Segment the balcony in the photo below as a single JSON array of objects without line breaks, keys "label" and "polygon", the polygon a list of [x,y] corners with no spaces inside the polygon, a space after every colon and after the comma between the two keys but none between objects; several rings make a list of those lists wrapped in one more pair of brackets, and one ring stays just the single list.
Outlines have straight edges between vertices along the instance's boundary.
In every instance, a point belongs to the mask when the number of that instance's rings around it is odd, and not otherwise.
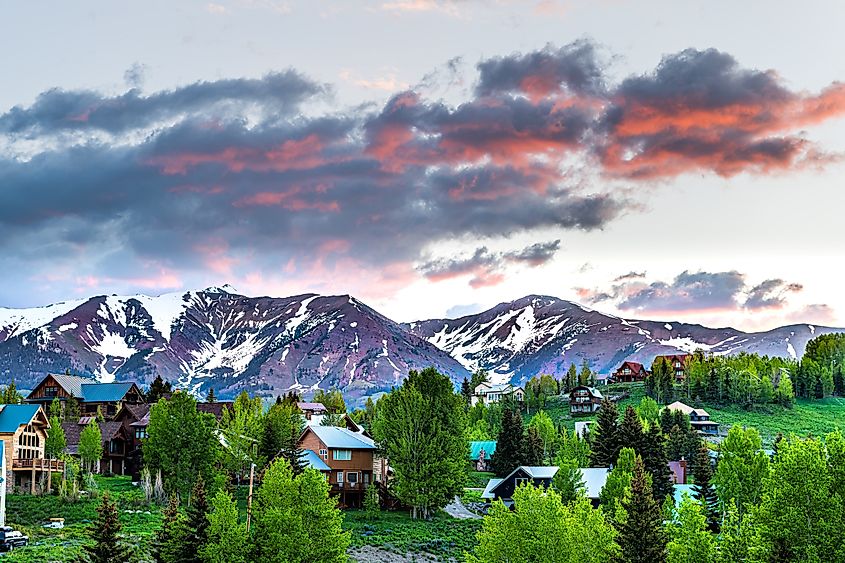
[{"label": "balcony", "polygon": [[332,493],[340,492],[342,491],[346,492],[355,491],[362,491],[366,489],[366,487],[363,483],[359,482],[353,483],[346,482],[344,483],[335,483],[331,484]]},{"label": "balcony", "polygon": [[62,472],[65,468],[65,463],[63,460],[49,459],[24,459],[16,458],[12,460],[12,469],[15,470],[41,471]]}]

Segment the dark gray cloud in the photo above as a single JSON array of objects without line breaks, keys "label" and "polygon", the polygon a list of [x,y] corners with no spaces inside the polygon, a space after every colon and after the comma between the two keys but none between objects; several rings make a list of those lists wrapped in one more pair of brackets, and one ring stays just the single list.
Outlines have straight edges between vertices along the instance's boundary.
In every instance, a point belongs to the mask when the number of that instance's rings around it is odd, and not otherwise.
[{"label": "dark gray cloud", "polygon": [[521,249],[503,252],[492,252],[485,246],[479,247],[471,254],[463,256],[430,260],[420,265],[418,269],[424,276],[431,280],[438,281],[468,275],[473,275],[469,282],[472,287],[479,287],[485,285],[493,285],[503,280],[503,273],[507,265],[511,263],[521,263],[533,267],[539,266],[551,260],[560,249],[560,240],[555,240],[533,244]]},{"label": "dark gray cloud", "polygon": [[779,309],[787,304],[787,294],[802,291],[802,284],[788,283],[779,279],[769,279],[753,286],[746,283],[746,276],[738,271],[715,272],[695,272],[683,271],[670,282],[660,281],[644,282],[644,274],[633,272],[616,278],[609,289],[575,288],[580,298],[590,303],[614,301],[620,310],[631,310],[645,312],[692,312],[706,310],[752,310]]},{"label": "dark gray cloud", "polygon": [[783,307],[786,303],[786,298],[787,294],[803,291],[803,285],[795,283],[788,283],[781,279],[769,279],[751,288],[745,301],[744,307],[752,310],[778,308]]},{"label": "dark gray cloud", "polygon": [[[431,244],[444,240],[498,238],[538,231],[603,228],[632,205],[618,193],[593,193],[568,161],[599,165],[600,173],[636,178],[669,177],[696,169],[724,174],[765,169],[770,160],[789,161],[805,142],[789,136],[782,109],[799,125],[834,114],[837,107],[825,93],[813,98],[786,90],[774,74],[742,69],[729,55],[713,51],[687,51],[666,58],[654,72],[607,86],[594,44],[583,40],[564,47],[482,61],[475,95],[457,106],[426,99],[413,90],[399,93],[381,107],[366,106],[316,115],[304,112],[304,105],[329,93],[329,88],[291,70],[255,79],[220,79],[147,94],[136,87],[120,95],[54,89],[44,92],[30,105],[19,105],[0,115],[0,220],[0,268],[37,274],[70,257],[92,277],[131,276],[133,268],[165,277],[168,272],[301,272],[315,279],[339,268],[398,269],[410,276],[467,271],[478,284],[499,282],[510,264],[537,265],[551,258],[560,246],[556,240],[508,253],[484,252],[451,262],[418,264]],[[731,290],[729,276],[686,274],[670,284],[651,284],[623,297],[626,306],[684,307],[687,301],[721,304]],[[143,75],[137,67],[126,75],[128,84],[140,85]],[[748,306],[778,297],[761,289]]]},{"label": "dark gray cloud", "polygon": [[[227,79],[199,82],[171,90],[145,95],[136,87],[120,95],[108,97],[91,90],[68,91],[57,88],[41,93],[30,107],[16,106],[0,116],[0,133],[4,133],[32,137],[70,131],[99,130],[115,134],[189,116],[205,116],[208,120],[240,115],[246,110],[260,108],[275,116],[289,115],[297,111],[303,101],[325,91],[325,87],[311,81],[293,70],[269,74],[259,79]],[[127,73],[126,80],[131,84],[137,84],[142,75],[139,67],[132,67]]]}]

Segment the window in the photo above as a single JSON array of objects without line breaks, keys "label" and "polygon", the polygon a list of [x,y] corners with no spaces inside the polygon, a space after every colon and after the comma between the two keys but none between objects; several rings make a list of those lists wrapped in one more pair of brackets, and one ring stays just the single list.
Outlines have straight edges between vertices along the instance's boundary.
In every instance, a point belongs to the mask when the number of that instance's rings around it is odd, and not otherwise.
[{"label": "window", "polygon": [[357,484],[358,480],[358,473],[356,472],[348,472],[347,475],[347,479],[350,484],[353,485]]},{"label": "window", "polygon": [[333,459],[340,461],[346,461],[351,460],[352,454],[351,450],[333,450]]},{"label": "window", "polygon": [[46,386],[48,387],[44,387],[44,391],[43,396],[48,397],[54,397],[58,395],[58,387],[56,386]]},{"label": "window", "polygon": [[344,482],[343,479],[343,473],[342,471],[338,471],[337,474],[337,481],[340,485],[341,484]]},{"label": "window", "polygon": [[528,482],[530,480],[526,478],[515,478],[515,487],[519,487],[519,486]]},{"label": "window", "polygon": [[319,451],[319,455],[322,459],[327,460],[328,458],[328,451],[325,449],[320,449]]},{"label": "window", "polygon": [[147,438],[147,431],[145,427],[140,427],[135,429],[135,438],[141,440],[139,439],[143,439]]}]

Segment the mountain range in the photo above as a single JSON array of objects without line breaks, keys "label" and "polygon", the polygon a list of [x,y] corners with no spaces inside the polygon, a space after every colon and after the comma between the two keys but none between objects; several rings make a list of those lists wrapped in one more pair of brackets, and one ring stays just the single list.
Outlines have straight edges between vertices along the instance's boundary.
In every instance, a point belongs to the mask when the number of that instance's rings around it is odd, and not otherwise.
[{"label": "mountain range", "polygon": [[245,390],[268,396],[294,389],[307,396],[317,389],[339,388],[353,402],[388,390],[400,382],[409,370],[433,366],[458,382],[477,369],[488,369],[494,380],[521,383],[540,372],[561,375],[573,363],[587,362],[595,372],[608,373],[626,359],[649,364],[655,355],[701,349],[716,354],[751,352],[772,356],[800,357],[808,341],[816,335],[845,329],[800,324],[781,327],[766,332],[748,333],[731,328],[714,329],[694,324],[624,319],[553,297],[533,295],[498,305],[486,311],[454,319],[435,319],[399,324],[353,297],[307,294],[289,297],[247,297],[226,286],[156,296],[99,296],[29,309],[0,309],[0,378],[27,389],[49,372],[88,374],[99,381],[134,380],[146,386],[158,375],[177,386],[202,395],[212,386],[220,397],[229,397]]}]

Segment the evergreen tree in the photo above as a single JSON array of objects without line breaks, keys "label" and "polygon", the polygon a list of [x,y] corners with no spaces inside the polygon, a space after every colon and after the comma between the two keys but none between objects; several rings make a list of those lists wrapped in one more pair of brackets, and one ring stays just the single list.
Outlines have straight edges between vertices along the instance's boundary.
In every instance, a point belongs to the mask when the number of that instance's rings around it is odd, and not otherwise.
[{"label": "evergreen tree", "polygon": [[78,399],[71,393],[65,403],[63,422],[78,422],[81,414],[81,408]]},{"label": "evergreen tree", "polygon": [[625,513],[624,519],[617,524],[618,530],[617,541],[621,549],[622,561],[629,563],[661,563],[666,561],[667,540],[663,526],[663,515],[661,504],[656,501],[650,485],[645,467],[641,458],[637,455],[631,485],[631,493],[621,502]]},{"label": "evergreen tree", "polygon": [[19,404],[23,402],[23,397],[17,390],[14,379],[7,386],[0,391],[0,403],[7,404]]},{"label": "evergreen tree", "polygon": [[566,373],[564,389],[568,394],[571,390],[578,385],[578,374],[577,369],[574,363],[571,363]]},{"label": "evergreen tree", "polygon": [[462,383],[461,389],[461,393],[465,400],[467,406],[471,405],[473,394],[473,389],[471,388],[469,380],[464,376]]},{"label": "evergreen tree", "polygon": [[643,454],[645,443],[642,424],[639,416],[631,405],[627,406],[621,423],[619,426],[619,440],[620,444],[633,449],[638,453]]},{"label": "evergreen tree", "polygon": [[528,428],[535,428],[543,443],[543,459],[552,459],[555,457],[558,438],[558,434],[554,424],[551,418],[546,412],[541,410],[532,417],[528,424]]},{"label": "evergreen tree", "polygon": [[209,507],[207,498],[205,484],[201,474],[199,475],[191,493],[190,504],[187,510],[187,528],[188,530],[187,541],[191,546],[193,550],[191,556],[188,560],[194,562],[200,562],[199,551],[208,541],[209,516]]},{"label": "evergreen tree", "polygon": [[528,427],[527,434],[524,444],[524,450],[521,465],[532,466],[541,466],[544,462],[544,444],[536,427]]},{"label": "evergreen tree", "polygon": [[347,411],[345,401],[341,392],[336,389],[332,389],[327,392],[319,388],[313,397],[313,401],[324,405],[329,413],[340,414],[345,414]]},{"label": "evergreen tree", "polygon": [[305,466],[304,453],[299,444],[299,440],[304,426],[303,419],[297,407],[286,402],[282,402],[273,405],[268,411],[263,420],[263,431],[260,443],[260,450],[262,458],[270,461],[280,456],[286,459],[291,466],[295,475],[301,473]]},{"label": "evergreen tree", "polygon": [[652,478],[652,489],[657,503],[662,503],[666,497],[672,495],[674,490],[674,485],[666,456],[665,439],[659,427],[653,424],[645,434],[644,447],[642,458],[646,469]]},{"label": "evergreen tree", "polygon": [[591,451],[590,462],[593,467],[609,467],[615,463],[622,446],[618,421],[619,417],[616,404],[604,397],[596,420],[595,429],[591,433]]},{"label": "evergreen tree", "polygon": [[172,386],[170,382],[164,382],[160,375],[157,375],[146,394],[146,402],[152,404],[157,402],[164,397],[172,392]]},{"label": "evergreen tree", "polygon": [[153,558],[156,563],[186,563],[193,549],[187,543],[190,531],[185,518],[179,511],[179,500],[177,494],[172,494],[169,499],[167,508],[163,511],[163,521],[153,540],[152,553]]},{"label": "evergreen tree", "polygon": [[213,387],[209,387],[208,392],[206,398],[206,402],[209,403],[215,403],[217,399],[216,398],[215,391]]},{"label": "evergreen tree", "polygon": [[579,385],[584,386],[590,386],[592,377],[592,372],[586,359],[585,359],[582,364],[581,370],[578,377]]},{"label": "evergreen tree", "polygon": [[122,527],[119,518],[116,504],[110,501],[107,491],[103,496],[102,501],[97,510],[97,516],[88,529],[89,534],[94,543],[90,545],[83,546],[85,560],[91,563],[124,563],[129,560],[132,550],[124,541],[121,534]]},{"label": "evergreen tree", "polygon": [[693,461],[693,473],[694,483],[692,487],[694,498],[701,503],[708,526],[711,531],[718,531],[719,513],[718,498],[714,487],[712,483],[713,471],[708,448],[702,442]]},{"label": "evergreen tree", "polygon": [[518,413],[506,408],[502,413],[501,430],[497,437],[496,451],[492,454],[490,465],[493,472],[499,477],[505,477],[524,462],[524,433],[522,417]]}]

